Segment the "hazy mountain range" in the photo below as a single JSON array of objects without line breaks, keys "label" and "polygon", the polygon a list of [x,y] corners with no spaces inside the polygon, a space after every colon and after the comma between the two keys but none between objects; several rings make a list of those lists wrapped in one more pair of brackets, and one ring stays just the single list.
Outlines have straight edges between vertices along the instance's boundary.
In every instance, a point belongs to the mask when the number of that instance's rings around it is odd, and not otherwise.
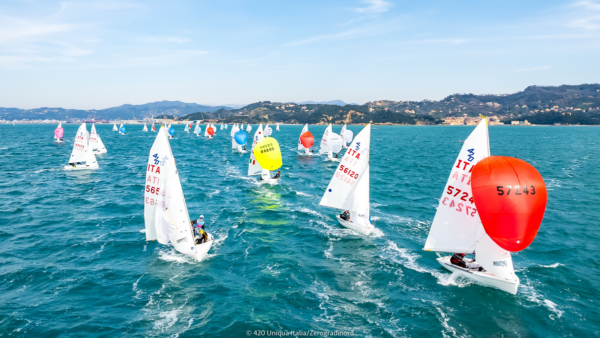
[{"label": "hazy mountain range", "polygon": [[412,124],[420,122],[425,124],[438,123],[445,117],[486,116],[497,116],[506,121],[517,119],[527,119],[533,123],[544,124],[561,123],[600,124],[600,84],[583,84],[579,85],[545,86],[531,86],[516,93],[500,95],[496,94],[452,94],[441,100],[403,101],[383,100],[368,102],[362,105],[348,104],[340,100],[322,102],[306,101],[298,103],[262,101],[240,107],[220,106],[211,106],[175,101],[163,101],[137,105],[128,104],[116,107],[98,110],[82,110],[58,108],[19,109],[15,108],[0,108],[0,119],[8,120],[35,119],[58,119],[63,120],[91,118],[111,120],[140,118],[167,115],[189,120],[218,119],[224,122],[241,122],[248,123],[271,122],[294,123],[377,123]]}]

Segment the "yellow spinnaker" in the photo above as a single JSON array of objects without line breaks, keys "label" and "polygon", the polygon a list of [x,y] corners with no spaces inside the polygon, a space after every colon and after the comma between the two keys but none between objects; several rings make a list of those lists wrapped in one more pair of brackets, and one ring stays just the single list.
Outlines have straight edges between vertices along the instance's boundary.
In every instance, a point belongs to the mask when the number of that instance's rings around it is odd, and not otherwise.
[{"label": "yellow spinnaker", "polygon": [[276,170],[282,166],[282,160],[280,148],[278,143],[275,138],[269,137],[265,137],[257,143],[254,149],[254,155],[256,159],[259,164],[263,169],[272,170]]}]

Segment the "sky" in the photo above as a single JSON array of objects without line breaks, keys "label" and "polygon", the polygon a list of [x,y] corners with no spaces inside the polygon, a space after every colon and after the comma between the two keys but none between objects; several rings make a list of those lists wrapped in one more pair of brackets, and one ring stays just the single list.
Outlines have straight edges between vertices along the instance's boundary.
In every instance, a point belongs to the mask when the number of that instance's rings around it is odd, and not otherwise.
[{"label": "sky", "polygon": [[564,1],[548,0],[462,1],[402,1],[398,0],[290,1],[247,0],[191,1],[67,1],[1,0],[0,5],[0,106],[21,108],[56,107],[79,109],[101,109],[126,104],[138,104],[166,100],[176,100],[210,105],[247,104],[263,100],[287,102],[343,100],[360,104],[377,100],[438,100],[455,93],[494,94],[514,93],[532,85],[600,83],[600,0]]}]

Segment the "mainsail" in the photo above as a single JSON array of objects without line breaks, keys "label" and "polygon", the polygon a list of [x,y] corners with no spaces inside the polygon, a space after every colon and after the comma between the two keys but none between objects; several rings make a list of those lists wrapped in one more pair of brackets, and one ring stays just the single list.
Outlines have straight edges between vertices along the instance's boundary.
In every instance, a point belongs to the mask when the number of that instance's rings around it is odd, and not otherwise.
[{"label": "mainsail", "polygon": [[479,239],[478,230],[481,225],[472,195],[471,186],[471,170],[477,163],[490,155],[487,123],[484,118],[465,141],[454,164],[442,195],[425,245],[424,250],[448,252],[474,253],[476,249],[475,243]]},{"label": "mainsail", "polygon": [[86,162],[87,158],[87,151],[89,147],[88,145],[89,141],[89,134],[86,128],[86,124],[82,122],[82,124],[77,131],[75,139],[74,146],[68,163]]},{"label": "mainsail", "polygon": [[94,123],[91,128],[89,143],[90,148],[93,152],[98,153],[106,153],[107,151],[99,135],[96,130],[95,125]]},{"label": "mainsail", "polygon": [[196,254],[196,249],[191,224],[176,165],[167,136],[166,128],[160,128],[157,137],[150,151],[147,169],[144,199],[144,215],[147,240],[157,240],[162,244],[171,243],[176,250],[185,254]]},{"label": "mainsail", "polygon": [[261,173],[261,169],[262,169],[259,163],[257,162],[253,151],[257,143],[264,137],[263,132],[262,124],[260,124],[256,131],[254,135],[253,141],[251,149],[250,156],[248,171],[248,176],[260,175]]},{"label": "mainsail", "polygon": [[349,210],[351,218],[353,223],[366,227],[370,227],[370,209],[369,205],[370,191],[369,163],[370,151],[370,125],[367,125],[357,136],[342,159],[323,196],[319,204],[328,207],[344,210]]}]

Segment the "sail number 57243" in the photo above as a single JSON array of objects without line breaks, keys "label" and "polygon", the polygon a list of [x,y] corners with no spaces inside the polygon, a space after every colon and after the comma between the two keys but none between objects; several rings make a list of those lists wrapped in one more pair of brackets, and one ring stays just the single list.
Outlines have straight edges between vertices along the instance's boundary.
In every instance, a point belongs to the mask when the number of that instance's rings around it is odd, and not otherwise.
[{"label": "sail number 57243", "polygon": [[502,196],[504,195],[509,196],[513,191],[513,195],[536,195],[535,186],[531,185],[526,185],[520,186],[518,185],[512,186],[506,185],[508,186],[497,186],[496,188],[498,195]]}]

